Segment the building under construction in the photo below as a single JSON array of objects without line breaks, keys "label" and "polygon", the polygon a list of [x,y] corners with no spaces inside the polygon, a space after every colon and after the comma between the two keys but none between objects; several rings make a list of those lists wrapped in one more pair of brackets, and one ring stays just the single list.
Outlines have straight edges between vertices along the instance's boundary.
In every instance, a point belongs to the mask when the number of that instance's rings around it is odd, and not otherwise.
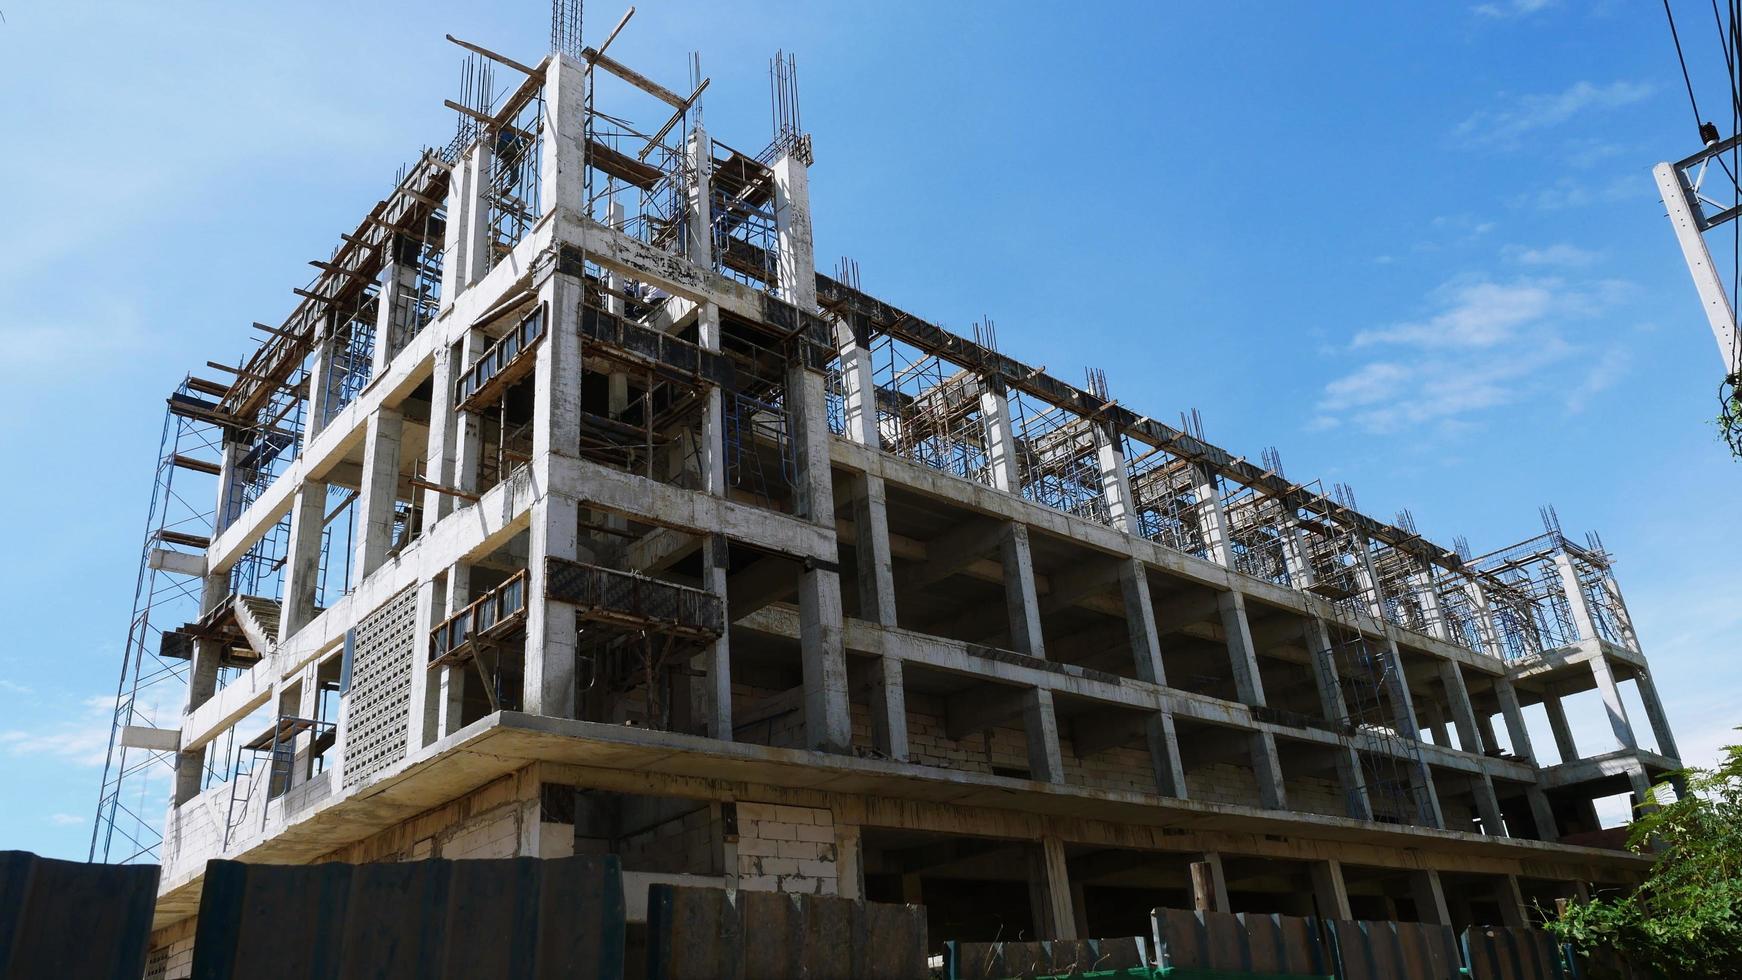
[{"label": "building under construction", "polygon": [[[852,262],[817,270],[808,187],[813,148],[799,121],[792,61],[773,63],[774,139],[741,151],[702,127],[703,77],[660,82],[567,35],[559,22],[551,55],[530,64],[468,44],[452,142],[424,152],[315,266],[286,318],[253,329],[252,353],[192,375],[171,395],[92,856],[163,864],[152,956],[155,975],[184,976],[208,858],[291,864],[608,853],[621,858],[632,918],[650,880],[924,903],[933,941],[1145,934],[1152,906],[1192,906],[1192,865],[1211,871],[1198,890],[1223,910],[1516,925],[1553,899],[1637,882],[1649,865],[1601,832],[1592,800],[1648,788],[1680,765],[1670,731],[1603,547],[1569,542],[1551,516],[1543,536],[1479,557],[1360,512],[1348,491],[1290,479],[1271,450],[1256,464],[1207,442],[1194,415],[1175,428],[1120,405],[1096,371],[1080,386],[1001,353],[988,323],[963,337],[864,290]],[[1595,689],[1621,749],[1581,756],[1561,699]],[[1541,703],[1555,732],[1557,763],[1539,760],[1524,710]]]}]

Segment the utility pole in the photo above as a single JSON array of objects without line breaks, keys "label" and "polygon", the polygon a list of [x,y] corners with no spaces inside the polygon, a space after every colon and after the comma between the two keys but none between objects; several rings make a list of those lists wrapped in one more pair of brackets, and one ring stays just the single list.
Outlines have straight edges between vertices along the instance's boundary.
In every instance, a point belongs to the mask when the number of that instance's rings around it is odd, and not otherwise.
[{"label": "utility pole", "polygon": [[1742,204],[1727,206],[1702,195],[1700,189],[1709,167],[1720,156],[1742,144],[1742,133],[1720,141],[1709,141],[1701,151],[1676,163],[1660,162],[1652,170],[1673,228],[1694,281],[1732,386],[1736,385],[1742,372],[1742,354],[1738,348],[1735,311],[1711,257],[1703,234],[1742,215]]}]

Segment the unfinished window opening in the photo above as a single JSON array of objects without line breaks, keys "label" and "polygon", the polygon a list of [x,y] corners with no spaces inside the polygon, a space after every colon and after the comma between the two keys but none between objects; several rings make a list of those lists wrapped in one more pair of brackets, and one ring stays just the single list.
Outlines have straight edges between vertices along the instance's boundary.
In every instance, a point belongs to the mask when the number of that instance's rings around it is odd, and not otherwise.
[{"label": "unfinished window opening", "polygon": [[1175,726],[1189,799],[1254,807],[1261,806],[1262,797],[1252,762],[1252,739],[1257,735],[1249,730],[1184,718],[1176,714]]},{"label": "unfinished window opening", "polygon": [[1034,923],[1039,920],[1035,884],[1042,880],[1039,866],[1030,853],[1034,843],[868,827],[862,832],[863,870],[867,900],[922,904],[926,910],[928,935],[935,951],[947,940],[974,942],[1032,940],[1036,935]]},{"label": "unfinished window opening", "polygon": [[1103,481],[1093,419],[1083,417],[1073,409],[1047,403],[1014,388],[1007,394],[1023,498],[1100,524],[1110,524],[1110,513],[1102,487]]},{"label": "unfinished window opening", "polygon": [[872,339],[871,355],[878,423],[885,451],[939,471],[984,484],[992,483],[981,397],[989,392],[982,377],[974,371],[921,350],[884,332]]},{"label": "unfinished window opening", "polygon": [[596,301],[581,310],[583,373],[579,455],[600,464],[691,490],[705,489],[703,432],[711,390],[733,379],[732,363],[722,354],[704,349],[691,341],[645,327],[610,310],[623,305],[622,298],[610,296],[608,285],[598,288]]},{"label": "unfinished window opening", "polygon": [[526,237],[542,215],[541,188],[542,181],[544,100],[541,86],[528,90],[524,85],[499,112],[491,114],[500,122],[487,127],[481,138],[489,143],[487,175],[481,191],[482,202],[487,214],[487,237],[483,266],[486,271],[494,267]]},{"label": "unfinished window opening", "polygon": [[439,314],[446,225],[446,207],[444,201],[410,223],[410,227],[416,230],[396,233],[391,240],[393,262],[384,266],[382,273],[384,294],[390,288],[391,302],[385,362],[391,362]]},{"label": "unfinished window opening", "polygon": [[907,727],[911,761],[921,765],[1020,779],[1032,778],[1023,715],[1025,689],[974,676],[952,673],[912,663],[904,665]]},{"label": "unfinished window opening", "polygon": [[793,338],[775,335],[759,325],[723,313],[721,351],[732,365],[732,374],[722,394],[724,470],[730,497],[791,514],[796,504],[795,489],[799,469],[786,389],[788,377],[804,347]]},{"label": "unfinished window opening", "polygon": [[1147,446],[1125,435],[1123,448],[1140,535],[1175,551],[1203,559],[1208,559],[1208,545],[1202,508],[1207,502],[1200,497],[1200,473],[1194,464],[1159,447]]},{"label": "unfinished window opening", "polygon": [[646,576],[577,562],[548,558],[546,599],[575,606],[578,627],[576,669],[581,719],[693,734],[703,727],[694,710],[695,694],[691,660],[706,649],[725,630],[725,609],[716,594]]},{"label": "unfinished window opening", "polygon": [[1156,719],[1155,713],[1054,693],[1054,705],[1067,784],[1097,789],[1153,795],[1161,792],[1154,760],[1147,740],[1150,726]]},{"label": "unfinished window opening", "polygon": [[1474,559],[1472,565],[1509,589],[1490,595],[1495,624],[1508,660],[1520,659],[1538,652],[1572,645],[1580,639],[1555,555],[1559,552],[1558,535],[1546,534]]},{"label": "unfinished window opening", "polygon": [[471,567],[467,603],[430,630],[427,667],[454,667],[464,674],[460,726],[465,725],[500,710],[519,710],[522,704],[526,639],[525,626],[528,610],[527,573],[524,567],[511,571],[480,564]]},{"label": "unfinished window opening", "polygon": [[1346,752],[1338,745],[1309,740],[1277,736],[1275,740],[1289,810],[1299,811],[1337,817],[1350,817],[1359,812],[1351,797],[1352,788],[1343,786],[1340,766],[1347,758]]},{"label": "unfinished window opening", "polygon": [[1293,529],[1287,521],[1288,515],[1280,502],[1247,486],[1232,483],[1233,489],[1224,496],[1222,503],[1229,529],[1229,552],[1233,569],[1252,577],[1285,586],[1292,585],[1285,535],[1293,535]]},{"label": "unfinished window opening", "polygon": [[619,857],[625,873],[676,874],[716,876],[725,874],[724,847],[727,831],[721,804],[687,799],[634,794],[547,784],[544,788],[541,823],[572,826],[574,854],[613,854]]},{"label": "unfinished window opening", "polygon": [[1445,626],[1445,635],[1451,642],[1478,653],[1488,653],[1480,621],[1481,611],[1472,592],[1474,585],[1462,574],[1437,569],[1437,575],[1433,584]]},{"label": "unfinished window opening", "polygon": [[372,280],[362,288],[349,293],[345,300],[330,305],[329,334],[323,343],[324,351],[313,354],[310,364],[311,371],[321,367],[324,353],[325,378],[313,377],[311,394],[315,399],[321,426],[326,425],[357,397],[368,384],[373,370],[375,334],[378,314],[379,283]]},{"label": "unfinished window opening", "polygon": [[773,173],[768,165],[775,158],[767,151],[753,158],[714,139],[712,143],[711,208],[713,263],[717,271],[740,282],[779,296],[779,280],[775,257],[779,254]]}]

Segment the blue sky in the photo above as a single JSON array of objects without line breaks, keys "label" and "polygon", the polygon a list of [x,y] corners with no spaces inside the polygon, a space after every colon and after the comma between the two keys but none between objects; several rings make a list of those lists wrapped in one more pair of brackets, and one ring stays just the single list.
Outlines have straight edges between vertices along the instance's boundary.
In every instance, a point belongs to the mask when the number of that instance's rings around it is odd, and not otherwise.
[{"label": "blue sky", "polygon": [[[1740,475],[1710,427],[1720,363],[1648,173],[1654,161],[1686,155],[1698,143],[1660,9],[1650,3],[1245,4],[783,3],[736,7],[651,0],[613,47],[619,58],[680,87],[689,50],[702,52],[709,132],[752,152],[769,140],[766,62],[777,46],[797,53],[804,123],[814,135],[813,191],[819,265],[852,255],[868,291],[961,330],[990,315],[1005,351],[1071,379],[1099,366],[1122,403],[1165,420],[1196,406],[1212,439],[1250,457],[1277,446],[1293,479],[1348,482],[1374,515],[1409,507],[1425,535],[1446,544],[1463,533],[1479,553],[1538,532],[1537,506],[1553,502],[1570,535],[1597,528],[1610,550],[1687,759],[1705,763],[1741,720],[1734,565],[1742,534],[1732,506]],[[13,516],[0,590],[10,642],[0,647],[0,845],[80,858],[86,849],[165,395],[189,368],[245,353],[251,320],[279,321],[309,270],[385,191],[397,165],[450,135],[461,52],[441,39],[447,31],[531,62],[548,46],[545,3],[13,3],[0,3],[0,194],[0,511]],[[1682,28],[1709,113],[1724,103],[1712,27],[1690,6]],[[1608,736],[1583,703],[1574,707],[1582,744],[1601,750]],[[622,10],[591,3],[586,36],[595,43]]]}]

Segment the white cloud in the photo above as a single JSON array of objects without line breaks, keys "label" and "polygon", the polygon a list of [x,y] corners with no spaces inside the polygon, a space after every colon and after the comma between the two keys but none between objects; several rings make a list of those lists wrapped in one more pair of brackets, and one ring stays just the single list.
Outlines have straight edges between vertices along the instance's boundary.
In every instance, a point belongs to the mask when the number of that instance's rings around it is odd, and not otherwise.
[{"label": "white cloud", "polygon": [[1456,127],[1452,133],[1458,141],[1470,146],[1513,147],[1529,135],[1558,126],[1588,112],[1609,110],[1635,104],[1649,97],[1655,89],[1651,84],[1621,81],[1601,85],[1580,80],[1561,92],[1524,95],[1511,98],[1505,108],[1475,112]]},{"label": "white cloud", "polygon": [[1555,4],[1556,0],[1504,0],[1504,2],[1482,3],[1473,8],[1473,12],[1480,16],[1498,19],[1506,19],[1527,16],[1541,11]]},{"label": "white cloud", "polygon": [[36,321],[0,320],[0,345],[14,354],[0,362],[0,380],[11,384],[28,383],[33,379],[52,378],[53,370],[77,363],[86,371],[105,363],[112,363],[146,348],[148,339],[136,309],[120,302],[94,306],[76,320]]},{"label": "white cloud", "polygon": [[3,692],[27,696],[34,694],[34,690],[30,687],[5,678],[0,678],[0,692]]},{"label": "white cloud", "polygon": [[1525,266],[1546,266],[1567,268],[1589,266],[1599,258],[1598,253],[1567,243],[1557,243],[1545,247],[1535,248],[1515,245],[1507,247],[1502,253],[1509,259]]},{"label": "white cloud", "polygon": [[[1316,410],[1303,424],[1317,432],[1348,424],[1370,433],[1421,432],[1449,439],[1477,430],[1483,412],[1526,401],[1556,398],[1568,413],[1581,412],[1593,397],[1615,384],[1626,370],[1626,351],[1618,345],[1599,353],[1568,340],[1570,324],[1595,314],[1631,289],[1628,283],[1598,277],[1576,280],[1544,276],[1505,280],[1492,277],[1459,277],[1431,291],[1427,316],[1357,331],[1342,354],[1372,352],[1370,358],[1324,384]],[[1568,245],[1535,249],[1508,249],[1515,261],[1541,265],[1579,263],[1589,254]]]},{"label": "white cloud", "polygon": [[49,816],[49,822],[56,826],[65,827],[84,825],[87,821],[87,817],[66,813],[55,813]]},{"label": "white cloud", "polygon": [[1444,309],[1425,320],[1401,323],[1386,327],[1357,332],[1352,345],[1356,349],[1379,344],[1402,344],[1431,348],[1476,348],[1489,347],[1510,340],[1521,326],[1539,320],[1551,311],[1561,298],[1557,291],[1560,284],[1554,280],[1520,280],[1512,283],[1478,282],[1445,285],[1435,292]]},{"label": "white cloud", "polygon": [[1589,365],[1580,381],[1568,393],[1565,399],[1565,405],[1568,412],[1574,414],[1582,412],[1594,397],[1610,388],[1625,375],[1629,362],[1628,352],[1619,347],[1608,347],[1595,362]]}]

